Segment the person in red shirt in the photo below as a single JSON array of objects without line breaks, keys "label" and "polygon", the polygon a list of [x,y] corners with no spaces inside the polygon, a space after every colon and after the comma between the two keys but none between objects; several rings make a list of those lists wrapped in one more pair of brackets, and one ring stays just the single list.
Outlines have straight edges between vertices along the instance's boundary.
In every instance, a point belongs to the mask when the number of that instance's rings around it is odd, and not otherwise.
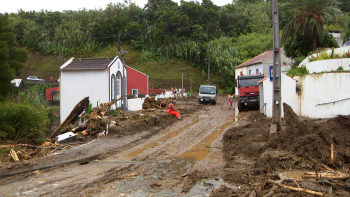
[{"label": "person in red shirt", "polygon": [[50,81],[54,80],[53,79],[52,75],[50,78]]},{"label": "person in red shirt", "polygon": [[178,119],[179,120],[181,120],[181,116],[177,110],[176,111],[175,104],[177,102],[173,101],[172,101],[169,106],[169,108],[167,112],[168,113],[169,113],[176,116]]}]

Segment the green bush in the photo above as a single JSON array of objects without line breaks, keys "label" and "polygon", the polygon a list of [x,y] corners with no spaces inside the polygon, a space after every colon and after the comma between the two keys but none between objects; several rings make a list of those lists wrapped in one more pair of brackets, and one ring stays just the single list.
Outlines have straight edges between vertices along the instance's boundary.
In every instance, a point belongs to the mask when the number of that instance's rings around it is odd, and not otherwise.
[{"label": "green bush", "polygon": [[30,105],[22,104],[18,104],[11,102],[2,102],[0,105],[0,140],[10,140],[14,141],[18,143],[29,143],[40,144],[43,140],[39,140],[45,137],[43,130],[45,127],[45,119],[47,118],[47,114],[41,112],[34,107]]},{"label": "green bush", "polygon": [[309,74],[309,72],[306,67],[307,66],[302,66],[298,67],[295,67],[290,69],[287,73],[287,75],[292,77],[296,76],[305,75]]}]

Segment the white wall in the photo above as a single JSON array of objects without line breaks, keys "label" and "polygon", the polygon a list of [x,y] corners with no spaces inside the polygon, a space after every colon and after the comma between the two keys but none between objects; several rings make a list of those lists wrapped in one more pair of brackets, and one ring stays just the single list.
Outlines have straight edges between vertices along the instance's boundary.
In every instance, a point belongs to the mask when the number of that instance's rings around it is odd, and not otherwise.
[{"label": "white wall", "polygon": [[[243,75],[247,75],[247,67],[243,67],[239,68],[236,68],[235,71],[235,76],[237,80],[237,76],[240,76],[240,72],[242,71]],[[235,96],[237,99],[238,95],[238,89],[239,88],[235,87]]]},{"label": "white wall", "polygon": [[319,73],[323,71],[336,71],[341,65],[343,68],[343,70],[350,70],[350,58],[344,58],[340,59],[330,59],[319,61],[314,61],[306,63],[305,65],[310,74],[315,73]]},{"label": "white wall", "polygon": [[[334,54],[337,54],[342,55],[347,52],[350,52],[350,46],[346,47],[336,48],[334,50]],[[304,65],[308,63],[309,63],[309,58],[312,56],[316,57],[317,55],[317,53],[313,54],[305,58],[299,65]],[[325,51],[328,52],[326,53],[330,55],[332,52],[331,48],[330,50]],[[314,62],[318,62],[320,61],[316,61]]]},{"label": "white wall", "polygon": [[128,110],[133,111],[143,110],[142,109],[142,107],[144,99],[140,98],[134,98],[130,99],[126,99],[128,100]]},{"label": "white wall", "polygon": [[[247,75],[249,75],[249,71],[251,71],[251,75],[258,75],[259,73],[263,74],[263,64],[254,64],[256,65],[247,66]],[[256,69],[259,69],[259,71],[257,74]]]},{"label": "white wall", "polygon": [[[296,80],[293,79],[285,74],[282,73],[281,78],[281,117],[284,117],[283,107],[282,103],[286,103],[291,106],[291,107],[295,112],[299,111],[298,104],[297,106],[296,85]],[[273,82],[268,79],[264,81],[263,82],[263,92],[264,90],[263,97],[263,102],[266,103],[266,116],[268,117],[272,117],[273,99]],[[261,110],[262,106],[260,106]]]},{"label": "white wall", "polygon": [[[334,101],[350,98],[350,90],[349,86],[350,82],[350,73],[343,72],[341,73],[332,73],[314,74],[302,76],[298,77],[301,83],[301,104],[301,116],[313,118],[329,118],[334,117],[338,115],[350,115],[349,107],[350,109],[350,99],[338,102]],[[319,105],[323,103],[329,103],[329,104]],[[336,103],[330,103],[328,102],[335,102]]]},{"label": "white wall", "polygon": [[97,102],[99,98],[102,103],[109,101],[109,82],[108,73],[106,69],[101,71],[97,70],[91,71],[61,71],[60,86],[60,92],[61,96],[60,105],[60,112],[61,122],[63,122],[77,103],[89,95],[89,99],[92,103],[92,107],[97,107]]},{"label": "white wall", "polygon": [[[116,57],[116,59],[112,65],[111,65],[109,69],[110,75],[110,81],[111,79],[112,74],[115,74],[113,75],[117,76],[118,70],[120,72],[122,77],[123,77],[123,64],[121,60],[119,59],[121,58]],[[115,107],[122,107],[122,100],[118,100],[120,101],[117,101],[117,106]],[[116,99],[119,99],[122,95],[122,91],[120,91],[120,95],[118,95],[117,94]],[[124,67],[124,75],[127,76],[127,71]],[[127,78],[126,80],[125,79],[127,85]]]}]

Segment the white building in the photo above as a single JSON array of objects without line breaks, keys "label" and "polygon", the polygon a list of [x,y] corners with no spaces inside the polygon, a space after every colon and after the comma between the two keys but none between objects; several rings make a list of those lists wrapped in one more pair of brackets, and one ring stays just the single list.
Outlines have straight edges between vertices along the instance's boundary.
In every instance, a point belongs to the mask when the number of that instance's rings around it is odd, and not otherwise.
[{"label": "white building", "polygon": [[[296,94],[296,80],[290,77],[284,73],[282,73],[281,76],[281,117],[284,117],[283,108],[283,103],[287,103],[294,110],[292,111],[299,112],[298,98]],[[259,84],[260,105],[261,113],[263,113],[268,117],[272,117],[273,105],[272,107],[273,101],[273,81],[270,81],[270,77],[268,76],[262,80],[258,82]]]},{"label": "white building", "polygon": [[[71,58],[60,67],[60,112],[61,122],[63,122],[77,103],[86,97],[89,97],[90,102],[92,102],[92,107],[96,107],[98,102],[103,103],[108,102],[121,97],[122,89],[122,82],[123,72],[126,77],[127,75],[127,69],[123,69],[123,64],[118,57],[112,58],[87,58],[85,59]],[[117,104],[120,108],[122,102],[118,100]]]},{"label": "white building", "polygon": [[[255,57],[235,67],[235,76],[248,75],[253,75],[262,74],[266,76],[270,75],[269,74],[269,67],[273,65],[273,52],[272,50],[270,51],[266,51]],[[290,68],[290,65],[292,61],[292,59],[285,56],[284,53],[284,49],[282,48],[280,49],[281,59],[281,68],[282,72],[286,73]],[[235,92],[235,97],[238,97],[238,90],[236,87]]]}]

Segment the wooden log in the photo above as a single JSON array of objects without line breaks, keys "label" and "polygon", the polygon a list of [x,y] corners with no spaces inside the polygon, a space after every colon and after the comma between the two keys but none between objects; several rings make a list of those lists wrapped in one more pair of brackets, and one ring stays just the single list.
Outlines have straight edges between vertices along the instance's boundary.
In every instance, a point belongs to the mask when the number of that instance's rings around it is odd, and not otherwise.
[{"label": "wooden log", "polygon": [[273,186],[270,191],[270,192],[264,195],[263,197],[272,197],[274,195],[275,191],[278,187],[279,186],[274,185]]},{"label": "wooden log", "polygon": [[[325,169],[331,171],[335,171],[333,169],[324,164],[321,164]],[[310,159],[314,162],[316,163],[320,163],[314,159]]]},{"label": "wooden log", "polygon": [[336,180],[345,180],[350,179],[350,175],[342,173],[338,171],[337,171],[333,173],[318,173],[316,176],[316,173],[314,173],[308,172],[301,176],[304,178],[322,178]]},{"label": "wooden log", "polygon": [[330,138],[331,145],[330,148],[330,153],[331,161],[333,164],[334,158],[334,145],[333,136],[331,133]]},{"label": "wooden log", "polygon": [[329,195],[323,193],[310,190],[309,189],[299,188],[288,186],[282,184],[271,180],[267,180],[268,183],[276,185],[282,188],[298,192],[303,192],[314,195],[320,196],[324,196],[329,197]]},{"label": "wooden log", "polygon": [[79,102],[78,102],[71,112],[67,117],[55,130],[51,135],[50,138],[51,139],[55,138],[59,133],[60,129],[67,126],[77,119],[78,117],[84,110],[88,105],[89,103],[89,97],[86,97]]},{"label": "wooden log", "polygon": [[15,161],[19,161],[19,159],[16,152],[12,149],[10,150],[10,154],[13,160]]}]

